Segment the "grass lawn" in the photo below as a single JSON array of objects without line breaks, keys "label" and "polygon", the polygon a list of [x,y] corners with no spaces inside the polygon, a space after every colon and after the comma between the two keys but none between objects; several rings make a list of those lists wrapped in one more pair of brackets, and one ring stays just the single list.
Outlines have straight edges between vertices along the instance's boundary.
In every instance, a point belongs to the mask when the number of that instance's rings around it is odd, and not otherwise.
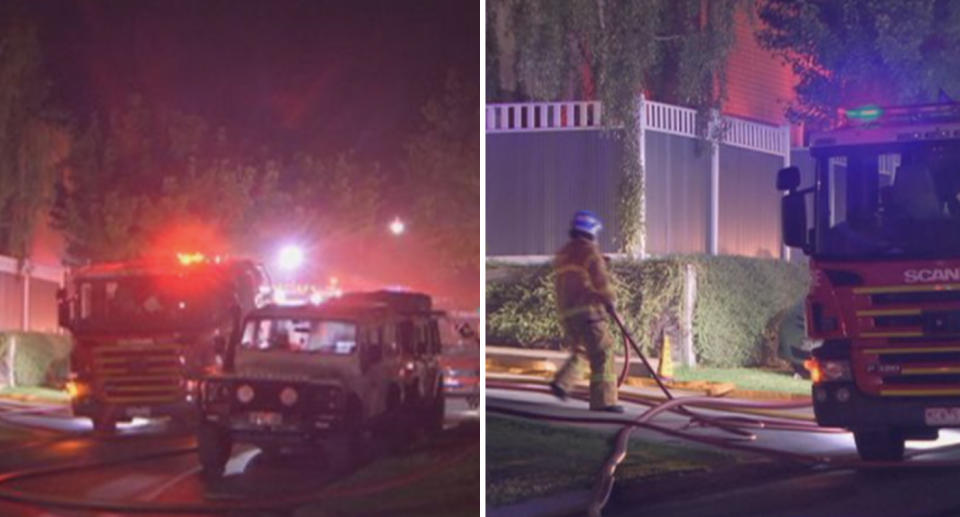
[{"label": "grass lawn", "polygon": [[737,389],[747,390],[770,391],[809,395],[811,390],[810,380],[794,378],[791,372],[785,372],[747,368],[716,368],[702,367],[692,368],[676,367],[674,373],[674,378],[679,381],[695,381],[728,382],[734,383]]},{"label": "grass lawn", "polygon": [[[486,429],[487,505],[498,506],[563,491],[590,488],[600,467],[610,452],[612,432],[529,421],[488,415]],[[685,472],[700,472],[739,463],[749,456],[724,451],[674,445],[633,439],[630,443],[627,456],[617,470],[617,483],[653,479],[663,475]]]},{"label": "grass lawn", "polygon": [[69,402],[70,398],[66,391],[49,388],[32,386],[28,387],[13,387],[0,390],[0,396],[4,396],[21,397],[25,399],[32,399],[45,402]]},{"label": "grass lawn", "polygon": [[413,483],[377,491],[364,495],[336,497],[299,508],[293,515],[334,517],[386,515],[404,517],[477,516],[480,512],[480,466],[479,425],[445,431],[435,446],[416,449],[396,454],[377,460],[329,487],[333,491],[376,485],[389,480],[400,478],[430,467],[461,451],[468,455],[461,460],[435,471]]}]

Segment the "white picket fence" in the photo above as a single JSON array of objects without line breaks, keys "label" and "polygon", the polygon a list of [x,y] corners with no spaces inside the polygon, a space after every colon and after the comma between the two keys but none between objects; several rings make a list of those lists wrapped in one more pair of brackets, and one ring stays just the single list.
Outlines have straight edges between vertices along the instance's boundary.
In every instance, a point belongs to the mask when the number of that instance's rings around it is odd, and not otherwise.
[{"label": "white picket fence", "polygon": [[[581,101],[577,102],[546,102],[487,104],[486,109],[486,133],[507,133],[549,131],[594,130],[605,129],[602,106],[599,101]],[[790,126],[776,126],[729,116],[720,116],[717,124],[723,135],[721,144],[781,156],[788,156],[790,148]],[[698,113],[695,109],[647,100],[641,96],[637,107],[642,110],[640,121],[641,129],[674,135],[694,138],[698,137]]]}]

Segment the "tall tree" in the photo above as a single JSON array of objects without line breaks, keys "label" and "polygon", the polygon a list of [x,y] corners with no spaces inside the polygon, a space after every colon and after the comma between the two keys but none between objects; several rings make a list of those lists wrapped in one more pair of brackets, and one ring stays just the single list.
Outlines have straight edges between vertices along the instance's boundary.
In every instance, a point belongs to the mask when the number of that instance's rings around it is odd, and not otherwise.
[{"label": "tall tree", "polygon": [[226,128],[211,127],[203,118],[162,107],[154,107],[138,95],[130,95],[126,105],[103,116],[94,116],[75,144],[63,181],[59,185],[53,220],[68,239],[68,251],[74,261],[124,259],[185,246],[209,252],[229,252],[261,255],[270,251],[281,238],[307,242],[321,234],[328,243],[343,235],[370,230],[377,219],[381,196],[382,174],[378,165],[365,163],[349,152],[323,160],[304,152],[288,158],[231,139]]},{"label": "tall tree", "polygon": [[173,110],[151,107],[138,95],[130,95],[126,105],[102,117],[96,114],[77,140],[68,162],[66,174],[58,186],[57,202],[53,212],[54,222],[67,238],[68,252],[74,261],[128,258],[142,254],[159,240],[164,239],[172,228],[206,226],[211,235],[220,235],[225,241],[243,233],[243,216],[252,204],[252,194],[267,178],[252,160],[233,155],[230,142],[222,128],[212,128],[202,119]]},{"label": "tall tree", "polygon": [[[502,29],[495,36],[495,51],[487,53],[488,69],[497,66],[500,88],[488,89],[488,100],[553,100],[576,97],[603,101],[606,123],[612,127],[623,126],[622,135],[634,135],[637,125],[636,98],[645,89],[661,100],[694,106],[704,112],[719,105],[724,96],[724,72],[727,54],[732,45],[735,12],[744,0],[489,0],[488,5],[488,24]],[[637,141],[631,137],[624,138],[624,153],[618,214],[620,221],[619,247],[634,256],[645,253],[643,170],[639,168]]]},{"label": "tall tree", "polygon": [[22,259],[28,258],[35,229],[45,215],[50,202],[56,172],[67,145],[65,134],[46,103],[47,82],[43,75],[42,57],[36,26],[17,13],[14,5],[0,6],[0,252]]},{"label": "tall tree", "polygon": [[405,192],[413,194],[413,219],[416,226],[425,229],[429,236],[425,243],[439,256],[449,273],[470,272],[475,279],[479,273],[480,241],[480,180],[479,84],[469,84],[452,72],[447,76],[443,92],[428,101],[422,109],[423,125],[407,144],[406,179]]},{"label": "tall tree", "polygon": [[960,53],[960,3],[953,0],[769,0],[761,4],[759,12],[766,28],[758,32],[762,46],[781,55],[793,68],[801,80],[796,89],[798,97],[789,114],[795,119],[809,122],[816,126],[834,122],[839,108],[871,104],[893,104],[935,102],[941,89],[955,96],[960,94]]}]

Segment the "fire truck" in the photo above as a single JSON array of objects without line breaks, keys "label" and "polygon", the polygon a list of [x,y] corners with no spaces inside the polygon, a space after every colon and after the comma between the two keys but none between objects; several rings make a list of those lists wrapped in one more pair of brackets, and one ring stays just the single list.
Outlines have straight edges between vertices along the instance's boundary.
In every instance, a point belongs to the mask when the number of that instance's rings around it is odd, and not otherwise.
[{"label": "fire truck", "polygon": [[375,434],[386,443],[401,445],[412,437],[416,428],[435,435],[443,429],[445,407],[443,374],[438,363],[441,349],[437,318],[441,314],[432,310],[430,296],[411,292],[376,291],[361,293],[347,293],[319,304],[270,305],[247,314],[240,337],[230,344],[222,372],[206,377],[201,384],[202,421],[198,429],[198,455],[204,476],[212,480],[221,476],[235,442],[257,445],[266,456],[317,452],[338,468],[364,454],[366,436]]},{"label": "fire truck", "polygon": [[180,422],[195,421],[197,380],[210,370],[217,368],[219,355],[232,335],[237,332],[243,315],[270,298],[270,280],[262,266],[250,260],[215,257],[211,259],[199,254],[179,254],[169,258],[95,264],[73,270],[59,296],[59,317],[61,326],[69,330],[75,340],[70,359],[70,380],[67,385],[75,415],[90,417],[96,432],[103,434],[114,433],[117,422],[129,421],[136,417],[171,417]]},{"label": "fire truck", "polygon": [[874,106],[845,111],[848,121],[836,129],[811,136],[810,150],[815,163],[811,185],[801,187],[801,173],[795,166],[778,171],[777,188],[783,191],[781,219],[784,243],[808,254],[812,282],[806,300],[807,332],[811,339],[822,340],[807,363],[813,383],[812,394],[816,419],[820,425],[852,429],[859,455],[866,461],[895,461],[903,459],[905,440],[936,439],[940,428],[960,427],[960,104],[943,104],[886,108]]}]

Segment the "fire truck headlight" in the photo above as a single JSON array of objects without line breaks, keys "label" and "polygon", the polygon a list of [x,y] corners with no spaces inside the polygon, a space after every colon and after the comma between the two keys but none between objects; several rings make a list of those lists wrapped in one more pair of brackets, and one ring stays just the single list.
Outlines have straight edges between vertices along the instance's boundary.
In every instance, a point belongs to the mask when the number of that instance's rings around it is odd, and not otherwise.
[{"label": "fire truck headlight", "polygon": [[242,403],[246,404],[252,401],[255,395],[253,387],[245,384],[241,386],[237,389],[236,396],[238,401]]},{"label": "fire truck headlight", "polygon": [[822,382],[837,381],[850,381],[852,377],[850,362],[846,360],[827,359],[819,360],[814,358],[806,361],[804,364],[811,374],[811,379],[814,384]]},{"label": "fire truck headlight", "polygon": [[65,388],[72,401],[84,398],[89,394],[89,385],[84,382],[75,380],[71,380],[66,383]]}]

